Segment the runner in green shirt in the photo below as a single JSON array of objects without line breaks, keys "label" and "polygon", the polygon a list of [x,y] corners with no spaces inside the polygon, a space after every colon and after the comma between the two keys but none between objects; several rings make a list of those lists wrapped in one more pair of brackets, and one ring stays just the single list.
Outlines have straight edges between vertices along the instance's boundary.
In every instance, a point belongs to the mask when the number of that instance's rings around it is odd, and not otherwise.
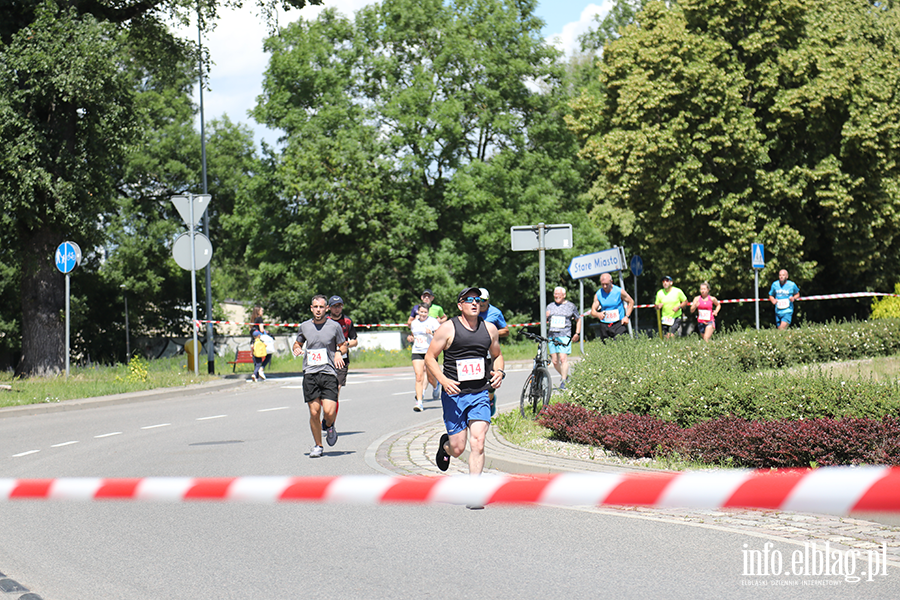
[{"label": "runner in green shirt", "polygon": [[661,281],[663,288],[657,292],[655,300],[655,309],[660,312],[663,333],[666,338],[683,335],[682,320],[682,308],[689,306],[690,304],[682,290],[673,286],[673,279],[669,276],[664,276]]}]

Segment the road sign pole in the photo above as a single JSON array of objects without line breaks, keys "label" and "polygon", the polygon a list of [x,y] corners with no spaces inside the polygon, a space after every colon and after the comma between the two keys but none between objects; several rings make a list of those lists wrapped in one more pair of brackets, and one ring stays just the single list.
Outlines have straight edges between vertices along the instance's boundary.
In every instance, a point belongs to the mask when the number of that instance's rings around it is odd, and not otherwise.
[{"label": "road sign pole", "polygon": [[584,355],[584,340],[586,332],[585,324],[584,319],[584,282],[583,278],[579,278],[580,289],[579,293],[580,299],[579,318],[582,322],[581,333],[579,342],[582,355]]},{"label": "road sign pole", "polygon": [[545,260],[544,233],[545,223],[538,223],[539,262],[540,278],[540,305],[541,337],[547,337],[546,308],[546,291]]},{"label": "road sign pole", "polygon": [[[619,271],[620,287],[623,291],[625,287],[623,272],[620,269]],[[629,335],[634,339],[634,331],[631,324],[631,320],[629,319],[628,327]],[[624,259],[622,262],[624,263]],[[636,301],[635,304],[636,306]]]},{"label": "road sign pole", "polygon": [[66,333],[66,350],[65,367],[66,379],[68,379],[70,372],[70,275],[66,272],[65,279],[65,294],[66,292],[65,307]]},{"label": "road sign pole", "polygon": [[199,376],[198,354],[198,339],[196,323],[197,321],[197,303],[196,280],[195,234],[194,222],[194,211],[193,194],[188,193],[188,197],[190,206],[190,214],[191,224],[190,228],[191,250],[191,279],[192,301],[192,319],[191,326],[193,334],[193,348],[192,348],[194,372],[196,376]]},{"label": "road sign pole", "polygon": [[635,307],[633,312],[634,316],[635,326],[635,330],[639,332],[638,307],[637,309],[638,301],[638,276],[634,275],[634,298]]},{"label": "road sign pole", "polygon": [[758,284],[759,271],[758,269],[754,269],[755,310],[756,324],[757,332],[760,328],[759,311],[759,282]]}]

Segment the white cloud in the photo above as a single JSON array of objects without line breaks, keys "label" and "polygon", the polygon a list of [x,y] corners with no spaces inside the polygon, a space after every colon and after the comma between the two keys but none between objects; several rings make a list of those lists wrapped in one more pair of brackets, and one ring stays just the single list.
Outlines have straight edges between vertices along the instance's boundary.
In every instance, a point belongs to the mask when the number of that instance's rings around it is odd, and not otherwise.
[{"label": "white cloud", "polygon": [[[232,121],[245,123],[253,129],[257,142],[263,140],[274,146],[280,134],[256,123],[246,113],[256,105],[256,98],[262,91],[261,84],[269,56],[263,52],[263,41],[268,35],[268,29],[261,16],[256,14],[255,3],[246,2],[243,9],[222,10],[215,30],[204,37],[203,43],[209,50],[212,62],[210,78],[203,96],[206,123],[227,113]],[[613,4],[613,0],[604,0],[601,5],[589,4],[582,10],[579,20],[565,25],[560,33],[546,37],[547,41],[571,55],[578,51],[578,37],[594,25],[594,14],[607,14]],[[293,10],[279,14],[279,22],[283,27],[301,17],[308,20],[316,18],[326,7],[320,6],[308,6],[300,10]],[[373,0],[327,0],[327,5],[350,17],[366,5],[371,4]],[[181,36],[196,42],[197,32],[195,27],[175,30]],[[195,86],[194,101],[199,103],[198,91]]]},{"label": "white cloud", "polygon": [[545,38],[548,43],[565,52],[567,56],[572,56],[580,51],[579,37],[590,29],[596,27],[595,15],[599,14],[604,16],[610,11],[614,4],[614,0],[605,0],[601,5],[589,4],[582,10],[579,21],[571,22],[563,26],[562,32],[551,35]]},{"label": "white cloud", "polygon": [[[257,15],[254,3],[247,2],[242,9],[221,10],[215,30],[203,38],[203,44],[209,51],[212,63],[207,88],[203,95],[205,122],[226,114],[232,121],[245,123],[253,129],[257,142],[264,139],[271,145],[275,144],[280,133],[258,124],[246,113],[256,105],[256,98],[262,91],[263,74],[268,64],[269,55],[263,52],[263,43],[269,32],[262,16]],[[316,18],[326,7],[320,6],[308,6],[300,10],[293,10],[279,14],[279,22],[283,27],[301,17],[308,20]],[[371,2],[364,0],[329,0],[328,5],[349,17]],[[193,28],[175,30],[178,36],[197,42],[197,32],[195,24]],[[194,102],[199,103],[198,87],[194,87]]]}]

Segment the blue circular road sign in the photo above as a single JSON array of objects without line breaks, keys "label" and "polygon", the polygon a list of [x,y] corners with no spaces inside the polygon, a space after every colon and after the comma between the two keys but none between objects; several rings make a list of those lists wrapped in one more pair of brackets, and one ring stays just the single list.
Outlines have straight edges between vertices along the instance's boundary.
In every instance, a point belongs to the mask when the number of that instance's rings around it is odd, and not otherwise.
[{"label": "blue circular road sign", "polygon": [[55,254],[55,262],[58,269],[65,274],[71,272],[74,268],[80,264],[81,256],[81,251],[79,246],[73,242],[66,241],[59,245]]},{"label": "blue circular road sign", "polygon": [[643,271],[643,263],[641,257],[638,255],[634,255],[631,260],[629,266],[631,271],[634,276],[640,276]]}]

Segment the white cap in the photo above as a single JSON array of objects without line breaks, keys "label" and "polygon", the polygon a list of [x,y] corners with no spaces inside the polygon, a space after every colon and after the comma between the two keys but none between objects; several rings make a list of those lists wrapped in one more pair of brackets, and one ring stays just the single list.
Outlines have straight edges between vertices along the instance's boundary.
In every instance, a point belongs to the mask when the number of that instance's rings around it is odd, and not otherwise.
[{"label": "white cap", "polygon": [[480,288],[480,296],[482,300],[489,300],[490,296],[488,290],[484,288]]}]

